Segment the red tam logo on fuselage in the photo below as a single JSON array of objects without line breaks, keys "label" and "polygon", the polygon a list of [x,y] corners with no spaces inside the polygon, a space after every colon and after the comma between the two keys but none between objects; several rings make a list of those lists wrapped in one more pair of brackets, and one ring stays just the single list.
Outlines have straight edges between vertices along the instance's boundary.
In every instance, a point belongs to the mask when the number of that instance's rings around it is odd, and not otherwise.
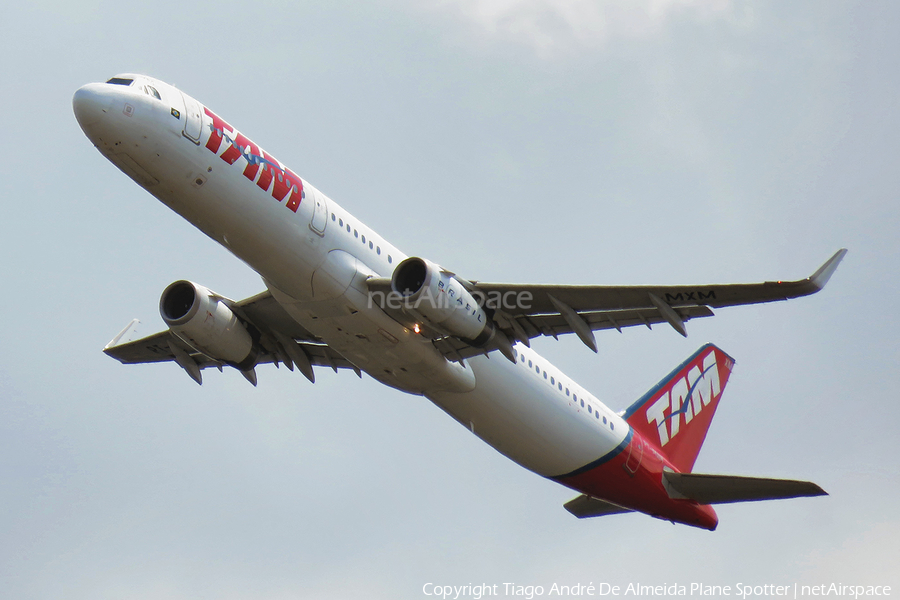
[{"label": "red tam logo on fuselage", "polygon": [[[254,181],[259,188],[268,192],[271,186],[271,196],[280,202],[290,193],[286,206],[296,214],[303,197],[303,184],[301,178],[287,168],[282,166],[276,159],[261,149],[253,142],[240,133],[208,108],[204,107],[205,113],[212,119],[211,132],[206,145],[208,149],[230,165],[234,164],[238,158],[244,158],[248,163],[242,174],[249,180]],[[219,154],[223,141],[227,141],[224,152]]]}]

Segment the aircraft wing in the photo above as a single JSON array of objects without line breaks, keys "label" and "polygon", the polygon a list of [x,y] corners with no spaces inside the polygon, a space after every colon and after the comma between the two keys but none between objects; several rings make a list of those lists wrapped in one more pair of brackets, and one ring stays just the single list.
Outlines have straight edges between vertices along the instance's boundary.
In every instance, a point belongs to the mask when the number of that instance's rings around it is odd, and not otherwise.
[{"label": "aircraft wing", "polygon": [[[685,321],[695,318],[713,316],[713,308],[787,300],[816,293],[824,287],[848,250],[842,248],[808,278],[794,281],[775,281],[747,284],[716,284],[655,286],[651,285],[627,286],[518,284],[465,281],[464,285],[471,292],[480,294],[493,311],[493,320],[511,341],[519,340],[528,346],[530,338],[575,333],[592,350],[597,351],[593,331],[644,325],[650,328],[653,324],[667,323],[686,337]],[[474,348],[457,338],[447,336],[435,339],[435,345],[447,356],[457,360],[484,353],[484,348]],[[370,290],[390,291],[390,279],[369,280]]]},{"label": "aircraft wing", "polygon": [[[360,370],[341,355],[306,330],[288,315],[277,301],[267,291],[238,302],[222,298],[236,315],[259,334],[260,355],[256,364],[273,363],[277,366],[283,363],[292,371],[296,365],[307,378],[314,382],[313,366],[325,366],[334,369],[352,369],[360,376]],[[222,363],[203,354],[167,330],[132,341],[122,342],[139,322],[135,319],[103,349],[104,353],[124,364],[131,364],[172,361],[177,363],[182,352],[194,360],[201,369],[212,367],[222,368]]]}]

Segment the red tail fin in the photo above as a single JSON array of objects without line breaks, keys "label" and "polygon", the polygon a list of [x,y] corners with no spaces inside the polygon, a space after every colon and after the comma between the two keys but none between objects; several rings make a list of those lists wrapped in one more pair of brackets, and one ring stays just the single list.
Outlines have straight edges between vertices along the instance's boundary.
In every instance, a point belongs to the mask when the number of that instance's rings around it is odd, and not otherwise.
[{"label": "red tail fin", "polygon": [[625,420],[650,443],[655,444],[680,472],[690,472],[697,457],[734,364],[734,360],[713,344],[707,344],[677,368],[627,410],[624,416]]}]

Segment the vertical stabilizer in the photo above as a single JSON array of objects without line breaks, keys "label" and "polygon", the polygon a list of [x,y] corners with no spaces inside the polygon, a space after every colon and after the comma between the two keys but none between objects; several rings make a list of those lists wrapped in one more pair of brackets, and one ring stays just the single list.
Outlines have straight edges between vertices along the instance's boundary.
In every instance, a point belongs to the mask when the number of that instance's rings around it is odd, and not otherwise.
[{"label": "vertical stabilizer", "polygon": [[642,435],[648,442],[656,445],[678,471],[686,473],[692,469],[705,437],[734,364],[734,360],[713,344],[707,344],[677,368],[627,410],[624,417],[631,427]]}]

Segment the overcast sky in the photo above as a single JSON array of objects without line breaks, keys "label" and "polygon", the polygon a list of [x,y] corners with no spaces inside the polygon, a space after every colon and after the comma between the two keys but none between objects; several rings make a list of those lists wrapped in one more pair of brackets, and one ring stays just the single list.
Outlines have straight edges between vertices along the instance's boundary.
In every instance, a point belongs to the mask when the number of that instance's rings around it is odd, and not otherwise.
[{"label": "overcast sky", "polygon": [[[0,26],[3,156],[0,166],[0,310],[0,596],[21,599],[222,598],[421,598],[423,584],[682,584],[827,584],[900,585],[900,471],[898,467],[900,255],[899,4],[892,2],[743,2],[735,0],[445,0],[441,2],[121,2],[15,2],[4,8]],[[517,282],[630,284],[736,282],[804,278],[842,246],[851,251],[823,293],[787,303],[720,310],[717,317],[689,322],[687,340],[668,328],[599,333],[596,356],[572,336],[535,342],[536,349],[616,410],[623,409],[706,341],[715,342],[738,362],[696,467],[696,471],[810,479],[828,490],[830,497],[722,506],[716,533],[631,514],[579,521],[561,507],[575,494],[506,460],[424,399],[384,388],[370,378],[319,370],[315,386],[286,369],[260,368],[258,389],[232,370],[208,372],[201,388],[173,364],[125,367],[100,350],[134,316],[145,335],[159,330],[158,296],[171,281],[187,277],[235,299],[262,291],[260,277],[130,181],[91,147],[72,116],[71,97],[78,86],[123,72],[143,72],[176,85],[203,102],[408,254],[426,257],[471,279]]]}]

